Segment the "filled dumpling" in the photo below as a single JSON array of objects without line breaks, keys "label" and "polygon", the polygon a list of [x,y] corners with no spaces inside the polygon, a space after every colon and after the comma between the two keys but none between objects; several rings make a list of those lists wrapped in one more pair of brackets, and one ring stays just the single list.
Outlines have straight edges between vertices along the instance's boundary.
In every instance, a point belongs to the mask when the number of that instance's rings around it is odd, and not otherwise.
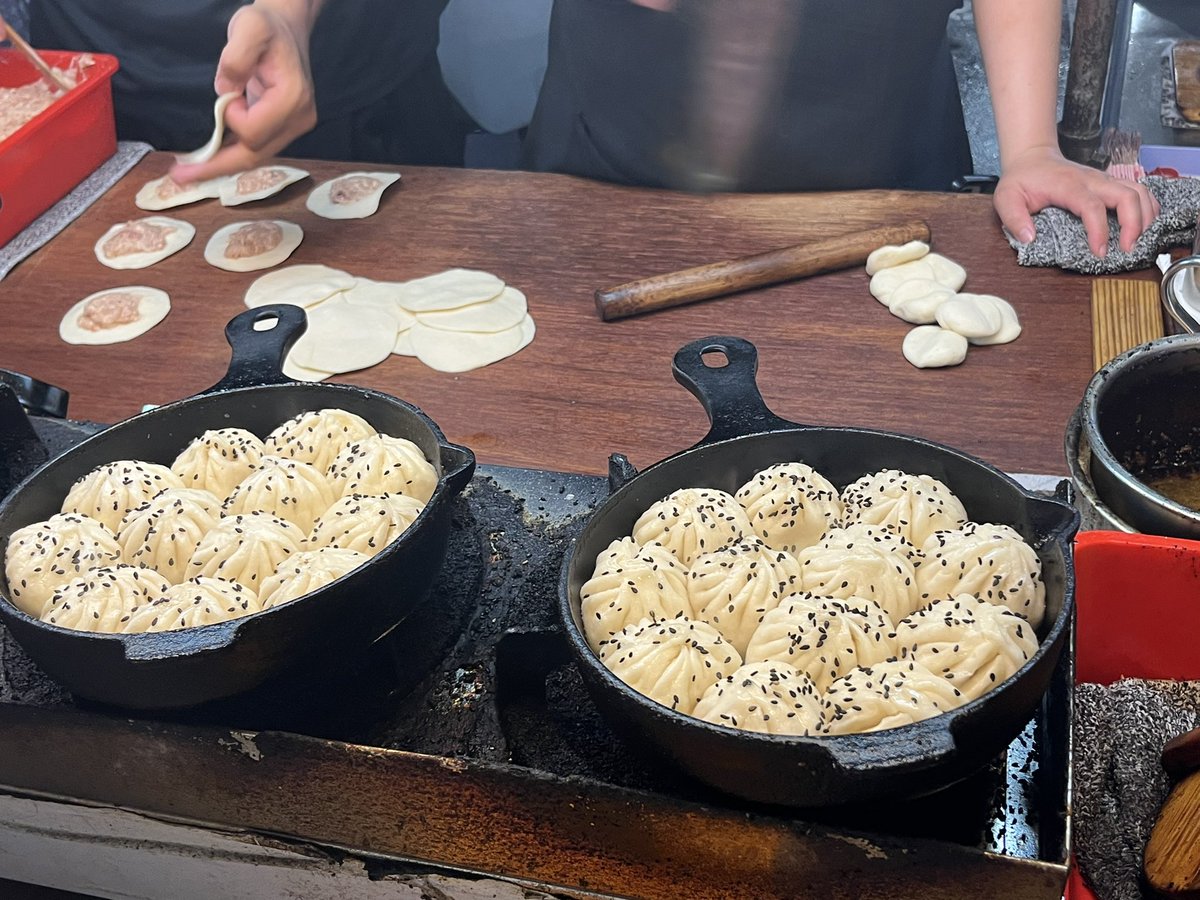
[{"label": "filled dumpling", "polygon": [[918,567],[923,557],[921,551],[900,533],[885,526],[873,525],[862,522],[856,522],[848,526],[832,529],[825,533],[817,543],[822,547],[851,549],[856,545],[862,543],[879,547],[884,550],[902,555],[913,565],[914,569]]},{"label": "filled dumpling", "polygon": [[371,172],[350,172],[319,185],[311,192],[306,202],[307,209],[324,218],[335,219],[365,218],[377,212],[383,191],[402,177],[397,173]]},{"label": "filled dumpling", "polygon": [[642,546],[659,543],[672,553],[682,565],[689,568],[700,555],[734,544],[753,533],[753,529],[746,512],[732,495],[717,489],[683,488],[650,506],[634,524],[632,536]]},{"label": "filled dumpling", "polygon": [[240,482],[258,466],[266,452],[262,441],[253,432],[240,428],[230,427],[221,429],[208,430],[190,442],[172,463],[171,469],[182,481],[184,486],[209,491],[223,501]]},{"label": "filled dumpling", "polygon": [[879,731],[914,723],[954,709],[966,702],[966,698],[948,681],[912,660],[892,659],[864,668],[856,668],[830,685],[823,698],[823,726],[828,734],[848,734]]},{"label": "filled dumpling", "polygon": [[593,649],[629,625],[635,625],[643,619],[670,619],[682,615],[688,618],[694,618],[688,597],[687,572],[664,547],[655,543],[644,547],[629,538],[613,541],[599,556],[593,575],[581,588],[581,614],[586,638]]},{"label": "filled dumpling", "polygon": [[794,553],[817,542],[824,532],[839,525],[842,514],[842,503],[835,487],[811,467],[802,463],[783,463],[760,471],[736,492],[736,498],[746,510],[756,534],[770,547]]},{"label": "filled dumpling", "polygon": [[275,573],[263,582],[260,594],[263,610],[279,606],[317,590],[340,578],[369,561],[369,557],[356,551],[337,548],[324,548],[317,550],[302,551],[288,558]]},{"label": "filled dumpling", "polygon": [[424,503],[402,494],[368,495],[351,494],[336,501],[316,519],[306,542],[305,549],[317,549],[329,547],[353,550],[370,557],[378,553],[403,533],[416,519],[424,508]]},{"label": "filled dumpling", "polygon": [[41,619],[48,623],[80,631],[113,633],[121,631],[125,622],[135,609],[160,598],[170,586],[164,577],[149,569],[123,564],[93,570],[67,583],[56,590],[41,614]]},{"label": "filled dumpling", "polygon": [[268,455],[261,458],[258,466],[237,485],[223,503],[227,516],[257,511],[269,513],[295,523],[307,537],[316,519],[329,508],[335,498],[333,489],[325,475],[308,463],[282,457]]},{"label": "filled dumpling", "polygon": [[213,234],[205,248],[204,257],[207,262],[215,267],[234,272],[248,272],[272,267],[285,261],[303,240],[303,229],[294,223],[281,220],[257,220],[226,225]]},{"label": "filled dumpling", "polygon": [[287,457],[311,464],[323,473],[327,473],[336,456],[348,445],[379,433],[364,418],[345,410],[329,408],[299,414],[276,427],[264,441],[267,453],[277,456]]},{"label": "filled dumpling", "polygon": [[293,523],[261,511],[224,516],[203,538],[189,561],[186,574],[188,580],[206,576],[235,581],[257,592],[264,581],[292,554],[300,551],[306,534]]},{"label": "filled dumpling", "polygon": [[216,496],[207,491],[184,488],[169,488],[127,513],[117,534],[125,562],[152,568],[174,585],[183,581],[188,562],[203,536],[214,527],[221,516],[221,504]]},{"label": "filled dumpling", "polygon": [[97,258],[102,264],[115,269],[133,269],[149,267],[184,248],[195,236],[195,228],[189,222],[160,216],[150,216],[113,225],[95,244],[94,251]]},{"label": "filled dumpling", "polygon": [[437,472],[416,444],[406,439],[382,434],[375,434],[345,446],[336,456],[328,471],[336,498],[352,494],[376,495],[401,493],[425,503],[429,500],[437,486],[438,478]]},{"label": "filled dumpling", "polygon": [[5,554],[5,570],[10,598],[17,607],[32,616],[39,617],[56,589],[70,581],[92,570],[117,564],[121,561],[121,548],[114,534],[97,519],[73,513],[61,513],[13,532],[9,538]]},{"label": "filled dumpling", "polygon": [[291,184],[308,177],[309,172],[296,168],[278,164],[270,164],[236,174],[220,181],[218,191],[221,204],[225,206],[234,206],[267,198],[278,193]]},{"label": "filled dumpling", "polygon": [[182,488],[185,484],[168,467],[159,464],[130,460],[122,460],[100,466],[78,479],[71,487],[63,503],[61,512],[85,515],[98,520],[115,533],[119,530],[121,521],[128,512],[168,488]]},{"label": "filled dumpling", "polygon": [[675,619],[659,621],[646,620],[626,627],[601,644],[598,653],[601,661],[615,675],[635,690],[660,704],[690,715],[704,692],[714,684],[740,668],[742,661],[738,651],[709,624],[680,617]]},{"label": "filled dumpling", "polygon": [[845,505],[844,521],[847,525],[856,522],[886,526],[897,531],[919,548],[934,531],[956,528],[968,521],[967,513],[961,502],[943,482],[929,475],[915,475],[896,470],[884,470],[858,479],[843,490],[841,498]]},{"label": "filled dumpling", "polygon": [[822,712],[819,694],[810,678],[785,663],[768,662],[745,664],[707,689],[692,712],[694,716],[714,724],[771,734],[803,735],[819,733]]},{"label": "filled dumpling", "polygon": [[158,599],[154,599],[135,608],[119,630],[127,633],[139,633],[169,631],[211,624],[243,616],[260,610],[261,605],[255,592],[236,582],[203,576],[169,586]]},{"label": "filled dumpling", "polygon": [[800,552],[801,589],[816,594],[841,598],[860,597],[876,601],[894,620],[902,618],[921,604],[913,565],[902,552],[890,549],[883,543],[867,540],[857,540],[842,546],[815,545]]}]

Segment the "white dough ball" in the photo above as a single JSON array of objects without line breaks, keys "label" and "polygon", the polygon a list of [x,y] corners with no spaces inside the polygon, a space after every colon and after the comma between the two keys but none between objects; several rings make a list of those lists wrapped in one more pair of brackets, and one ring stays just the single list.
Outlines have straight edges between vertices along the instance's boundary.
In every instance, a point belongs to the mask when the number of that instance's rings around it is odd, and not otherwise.
[{"label": "white dough ball", "polygon": [[743,655],[750,638],[766,613],[777,606],[782,598],[799,588],[800,568],[797,559],[786,551],[773,550],[756,537],[697,557],[688,573],[688,597],[696,618],[712,625]]},{"label": "white dough ball", "polygon": [[947,680],[911,660],[889,660],[864,668],[856,668],[830,685],[823,698],[823,726],[828,734],[849,734],[879,731],[914,723],[954,709],[966,702],[966,698]]},{"label": "white dough ball", "polygon": [[92,570],[121,563],[121,549],[114,534],[99,521],[87,516],[59,513],[45,521],[33,523],[10,534],[5,554],[5,571],[10,598],[17,607],[31,616],[40,617],[47,603],[57,588]]},{"label": "white dough ball", "polygon": [[259,594],[263,609],[272,608],[300,598],[321,588],[346,575],[368,561],[370,557],[352,550],[328,547],[317,550],[304,551],[294,554],[281,564],[275,573],[263,581]]},{"label": "white dough ball", "polygon": [[962,335],[935,325],[920,325],[909,331],[902,342],[902,352],[906,360],[916,368],[934,368],[954,366],[962,363],[966,357],[969,342]]},{"label": "white dough ball", "polygon": [[633,689],[664,706],[691,715],[701,697],[709,687],[737,670],[743,663],[736,649],[709,624],[681,618],[654,622],[647,620],[626,627],[601,644],[598,653],[600,660],[610,671]]},{"label": "white dough ball", "polygon": [[161,597],[136,607],[119,630],[125,633],[145,633],[177,630],[222,622],[260,611],[261,605],[255,592],[236,582],[207,577],[200,577],[169,586]]},{"label": "white dough ball", "polygon": [[101,522],[115,534],[126,513],[168,488],[181,488],[185,485],[168,467],[157,464],[132,460],[122,460],[99,466],[75,482],[70,489],[62,505],[61,512],[85,515]]},{"label": "white dough ball", "polygon": [[241,428],[230,427],[221,429],[208,430],[190,442],[172,463],[171,470],[183,481],[183,486],[208,491],[223,501],[240,482],[258,466],[265,452],[262,440],[249,431]]},{"label": "white dough ball", "polygon": [[900,658],[913,660],[952,682],[968,701],[978,698],[1018,671],[1037,652],[1038,640],[1033,628],[1025,618],[999,606],[966,594],[951,599],[941,599],[901,620],[896,626],[896,640]]},{"label": "white dough ball", "polygon": [[257,592],[266,578],[271,576],[287,557],[300,551],[306,534],[295,524],[264,512],[251,512],[245,514],[224,516],[202,539],[189,561],[186,573],[188,580],[206,576],[235,581]]},{"label": "white dough ball", "polygon": [[379,433],[364,418],[348,411],[334,407],[299,414],[276,427],[264,441],[265,453],[294,459],[311,464],[322,473],[327,473],[334,459],[348,444]]},{"label": "white dough ball", "polygon": [[42,613],[41,618],[44,622],[80,631],[113,633],[121,631],[125,621],[134,609],[161,597],[170,586],[166,579],[150,569],[122,564],[93,570],[65,584],[55,591]]},{"label": "white dough ball", "polygon": [[890,528],[919,548],[934,531],[957,528],[968,521],[967,512],[955,494],[941,481],[927,474],[909,474],[892,468],[862,476],[842,491],[841,498],[845,506],[844,521],[848,525],[858,522]]},{"label": "white dough ball", "polygon": [[940,305],[957,296],[952,290],[932,279],[913,279],[900,283],[890,295],[888,306],[893,315],[913,324],[923,325],[935,323],[937,319],[937,311]]},{"label": "white dough ball", "polygon": [[922,604],[966,594],[1003,606],[1024,617],[1037,629],[1045,614],[1045,586],[1041,578],[1041,563],[1034,549],[1011,527],[1001,524],[968,522],[958,529],[935,532],[921,546],[926,560],[917,572]]},{"label": "white dough ball", "polygon": [[736,492],[735,497],[747,512],[754,531],[770,548],[793,553],[816,542],[825,531],[840,524],[842,505],[836,488],[807,464],[795,462],[774,465],[757,473]]},{"label": "white dough ball", "polygon": [[992,295],[984,295],[969,295],[981,302],[990,304],[997,309],[1002,319],[1002,323],[998,331],[990,336],[974,338],[970,338],[970,343],[977,345],[995,345],[1011,342],[1021,335],[1022,329],[1018,316],[1012,305],[1002,298]]},{"label": "white dough ball", "polygon": [[893,550],[879,542],[859,540],[848,546],[814,546],[801,551],[798,557],[801,564],[801,589],[815,594],[839,598],[860,597],[876,601],[894,621],[903,617],[921,605],[913,563],[901,552]]},{"label": "white dough ball", "polygon": [[681,615],[687,618],[695,618],[688,596],[687,571],[668,550],[657,544],[642,546],[629,537],[614,541],[598,556],[593,576],[581,587],[581,615],[586,639],[595,651],[601,642],[630,625],[635,625],[643,619],[671,619]]},{"label": "white dough ball", "polygon": [[739,541],[754,532],[746,512],[732,495],[717,489],[684,488],[676,491],[651,506],[635,522],[631,536],[643,546],[658,542],[672,553],[683,566],[689,568],[697,557]]},{"label": "white dough ball", "polygon": [[354,550],[370,557],[378,553],[395,540],[414,522],[424,508],[423,502],[401,494],[371,495],[351,494],[336,501],[316,519],[306,541],[305,549],[317,549],[331,547]]},{"label": "white dough ball", "polygon": [[996,334],[1004,322],[999,308],[989,302],[977,299],[979,295],[967,294],[959,294],[938,306],[936,313],[936,321],[943,328],[957,333],[968,339],[984,339]]},{"label": "white dough ball", "polygon": [[348,444],[337,454],[329,469],[329,477],[336,498],[351,494],[378,495],[400,493],[426,503],[434,493],[438,482],[437,472],[416,444],[406,439],[382,434],[376,434]]},{"label": "white dough ball", "polygon": [[929,253],[930,249],[929,245],[922,241],[914,240],[901,245],[886,245],[876,249],[869,254],[866,261],[866,274],[872,276],[881,269],[897,266],[910,261],[918,259]]},{"label": "white dough ball", "polygon": [[755,663],[744,665],[706,690],[693,711],[694,717],[719,725],[770,734],[805,735],[819,733],[822,712],[819,694],[810,678],[785,663]]},{"label": "white dough ball", "polygon": [[336,498],[334,489],[325,475],[310,464],[293,459],[274,456],[263,456],[257,468],[238,484],[224,501],[223,507],[226,515],[235,515],[258,511],[268,513],[295,523],[306,536],[312,530],[315,520],[330,507]]},{"label": "white dough ball", "polygon": [[222,514],[220,500],[208,491],[184,488],[174,488],[166,490],[127,513],[117,534],[125,562],[154,569],[174,585],[184,581],[187,564],[203,536],[214,527]]},{"label": "white dough ball", "polygon": [[859,665],[870,665],[894,657],[896,650],[891,619],[877,603],[860,597],[842,599],[806,593],[788,596],[774,609],[767,612],[749,641],[744,658],[748,664],[770,662],[788,664],[805,673],[822,692],[835,680]]}]

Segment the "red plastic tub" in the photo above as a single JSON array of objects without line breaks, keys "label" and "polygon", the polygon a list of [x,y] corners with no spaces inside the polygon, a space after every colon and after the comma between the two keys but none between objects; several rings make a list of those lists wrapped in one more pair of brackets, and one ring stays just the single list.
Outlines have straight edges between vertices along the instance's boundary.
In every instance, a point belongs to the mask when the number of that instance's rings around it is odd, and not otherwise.
[{"label": "red plastic tub", "polygon": [[[110,78],[119,69],[116,57],[92,52],[93,64],[84,69],[79,84],[0,143],[0,247],[78,184],[116,152],[116,138]],[[0,87],[17,87],[35,81],[40,75],[17,50],[0,49]],[[65,68],[83,53],[42,50],[41,55],[52,67]]]},{"label": "red plastic tub", "polygon": [[[1109,684],[1121,678],[1200,680],[1200,653],[1196,653],[1196,636],[1200,631],[1200,541],[1104,531],[1079,533],[1075,546],[1076,596],[1075,683]],[[1068,900],[1094,900],[1094,893],[1085,885],[1076,868],[1072,867],[1065,895]]]}]

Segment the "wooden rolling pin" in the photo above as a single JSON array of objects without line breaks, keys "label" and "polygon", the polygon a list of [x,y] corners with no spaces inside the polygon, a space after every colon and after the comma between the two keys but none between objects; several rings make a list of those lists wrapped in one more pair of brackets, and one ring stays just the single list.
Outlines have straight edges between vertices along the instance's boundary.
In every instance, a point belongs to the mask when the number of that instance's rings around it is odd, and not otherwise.
[{"label": "wooden rolling pin", "polygon": [[918,221],[869,229],[802,244],[641,279],[595,293],[596,308],[602,320],[607,321],[650,312],[789,280],[864,264],[869,254],[883,245],[906,243],[913,240],[930,241],[930,232],[927,224]]}]

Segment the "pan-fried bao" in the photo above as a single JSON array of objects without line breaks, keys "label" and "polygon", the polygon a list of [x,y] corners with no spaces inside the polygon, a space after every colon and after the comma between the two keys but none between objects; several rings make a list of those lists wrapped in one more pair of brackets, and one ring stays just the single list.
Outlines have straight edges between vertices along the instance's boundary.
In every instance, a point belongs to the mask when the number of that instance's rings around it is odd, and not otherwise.
[{"label": "pan-fried bao", "polygon": [[1045,613],[1045,590],[1036,553],[1011,526],[969,521],[967,511],[948,486],[932,476],[889,470],[866,474],[840,491],[817,472],[802,463],[782,463],[758,472],[733,495],[712,488],[679,490],[651,506],[635,523],[632,536],[616,540],[599,555],[593,575],[580,589],[584,635],[602,662],[629,686],[669,708],[718,724],[778,734],[843,734],[893,728],[945,712],[977,698],[1017,672],[1038,650],[1036,630]]},{"label": "pan-fried bao", "polygon": [[339,408],[305,412],[281,424],[263,438],[239,427],[208,431],[192,440],[169,466],[126,459],[98,467],[73,484],[59,514],[9,535],[4,558],[9,598],[24,612],[59,626],[82,630],[132,633],[195,627],[247,615],[294,600],[354,570],[397,539],[419,516],[437,484],[437,471],[412,442],[379,433],[362,418]]}]

